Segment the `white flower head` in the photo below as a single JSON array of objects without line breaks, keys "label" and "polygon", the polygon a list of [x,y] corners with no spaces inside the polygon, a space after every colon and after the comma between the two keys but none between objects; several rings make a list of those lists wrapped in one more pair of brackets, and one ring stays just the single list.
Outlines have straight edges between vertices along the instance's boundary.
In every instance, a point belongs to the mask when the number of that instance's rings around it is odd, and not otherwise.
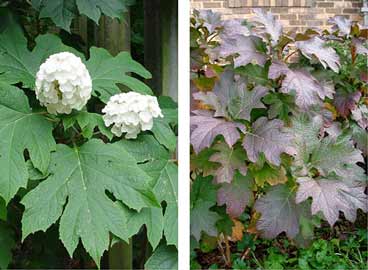
[{"label": "white flower head", "polygon": [[84,107],[91,96],[92,88],[92,80],[86,67],[80,58],[69,52],[62,52],[49,56],[48,59],[41,65],[36,77],[36,96],[42,105],[46,107],[48,112],[54,114],[69,114],[73,109],[80,110]]},{"label": "white flower head", "polygon": [[153,126],[153,118],[163,117],[156,96],[144,95],[134,92],[129,92],[127,93],[123,93],[112,96],[102,111],[104,113],[103,117],[106,127],[113,125],[111,129],[112,133],[119,137],[124,133],[126,133],[125,138],[134,140],[141,131],[151,130]]}]

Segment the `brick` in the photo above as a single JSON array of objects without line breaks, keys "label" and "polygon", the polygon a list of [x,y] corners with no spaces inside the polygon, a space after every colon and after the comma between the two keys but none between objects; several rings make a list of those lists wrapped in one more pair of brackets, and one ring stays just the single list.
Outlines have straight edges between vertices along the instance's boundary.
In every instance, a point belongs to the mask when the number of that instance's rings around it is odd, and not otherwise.
[{"label": "brick", "polygon": [[297,19],[297,15],[293,14],[286,14],[288,15],[281,14],[280,17],[281,20],[295,20]]},{"label": "brick", "polygon": [[317,3],[317,7],[321,7],[330,8],[334,7],[334,3],[330,2],[324,2],[320,3]]},{"label": "brick", "polygon": [[203,5],[204,8],[220,8],[222,7],[221,3],[213,2],[204,2]]},{"label": "brick", "polygon": [[360,9],[356,8],[355,9],[353,8],[345,8],[344,10],[343,8],[343,13],[358,14],[360,13]]},{"label": "brick", "polygon": [[316,18],[316,14],[307,14],[305,15],[298,15],[298,19],[301,20],[311,20]]}]

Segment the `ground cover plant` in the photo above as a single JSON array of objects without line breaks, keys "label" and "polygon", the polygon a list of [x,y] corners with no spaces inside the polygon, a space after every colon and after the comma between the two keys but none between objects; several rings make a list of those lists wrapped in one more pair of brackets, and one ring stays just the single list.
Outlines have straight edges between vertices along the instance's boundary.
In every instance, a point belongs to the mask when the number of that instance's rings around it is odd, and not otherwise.
[{"label": "ground cover plant", "polygon": [[[154,97],[152,89],[145,84],[144,79],[150,79],[151,73],[132,58],[128,52],[121,52],[113,57],[105,48],[89,47],[87,53],[82,53],[69,32],[72,19],[82,14],[97,23],[102,14],[118,18],[132,1],[77,1],[0,1],[0,233],[0,269],[15,268],[90,268],[109,267],[109,251],[116,245],[132,243],[134,258],[142,268],[155,269],[162,267],[175,268],[177,263],[177,167],[175,155],[177,128],[177,104],[169,97]],[[117,254],[114,260],[121,258],[124,254]]]},{"label": "ground cover plant", "polygon": [[[328,263],[323,257],[338,253],[328,241],[335,237],[339,242],[340,236],[330,236],[318,241],[322,231],[334,232],[340,222],[347,222],[346,233],[352,233],[349,241],[356,242],[360,254],[366,247],[362,240],[358,240],[357,231],[362,225],[353,226],[358,214],[366,219],[367,203],[367,177],[366,173],[368,112],[367,103],[367,30],[359,24],[340,16],[329,19],[332,26],[330,30],[308,29],[302,32],[284,30],[282,25],[270,14],[256,8],[254,17],[249,20],[222,20],[221,15],[210,11],[194,11],[191,20],[191,92],[192,96],[191,129],[191,209],[192,269],[200,267],[246,269],[250,268],[271,269],[295,268],[306,269],[345,269],[347,262]],[[366,261],[366,253],[350,263],[349,268],[359,269]],[[320,244],[324,246],[318,262],[312,262],[306,257],[316,254]],[[296,247],[296,252],[288,262],[287,254],[291,247]],[[257,252],[257,248],[277,260],[270,260]],[[278,248],[270,248],[282,240],[287,242]],[[236,255],[237,251],[245,249],[243,254]],[[264,260],[257,264],[253,263],[259,259]]]}]

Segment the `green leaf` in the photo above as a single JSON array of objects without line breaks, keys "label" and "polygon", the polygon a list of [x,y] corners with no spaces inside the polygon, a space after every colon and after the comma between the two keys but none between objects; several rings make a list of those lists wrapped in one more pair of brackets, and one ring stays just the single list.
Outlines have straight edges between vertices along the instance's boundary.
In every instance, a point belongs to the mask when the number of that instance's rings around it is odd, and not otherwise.
[{"label": "green leaf", "polygon": [[83,56],[78,51],[63,44],[59,38],[55,35],[48,34],[40,36],[36,38],[36,47],[30,52],[27,47],[27,41],[23,34],[22,30],[16,25],[12,25],[0,34],[0,66],[1,80],[14,84],[21,82],[25,88],[33,89],[35,85],[35,77],[41,64],[52,54],[64,51],[69,51],[83,58]]},{"label": "green leaf", "polygon": [[123,13],[127,11],[127,4],[130,1],[122,0],[112,0],[108,1],[100,0],[76,0],[77,5],[80,13],[85,15],[93,20],[98,24],[100,17],[102,13],[110,17],[115,18],[120,18]]},{"label": "green leaf", "polygon": [[286,94],[271,92],[271,93],[267,95],[263,98],[263,102],[268,105],[270,105],[268,112],[268,115],[270,119],[276,118],[277,117],[282,120],[284,121],[288,121],[290,117],[289,118],[289,113],[293,111],[295,111],[294,98],[293,96]]},{"label": "green leaf", "polygon": [[27,149],[34,167],[45,173],[50,163],[50,152],[55,149],[55,142],[52,133],[52,124],[39,112],[32,112],[25,94],[19,88],[0,83],[0,173],[2,177],[0,179],[0,195],[5,199],[6,203],[14,196],[20,187],[26,187],[28,178],[28,172],[25,159],[23,155],[24,150]]},{"label": "green leaf", "polygon": [[81,238],[84,247],[98,265],[102,255],[109,245],[109,231],[123,240],[127,240],[127,221],[123,211],[105,194],[106,190],[110,191],[116,199],[120,200],[130,208],[137,210],[147,207],[154,207],[159,206],[149,184],[151,180],[149,176],[137,166],[135,159],[119,144],[105,144],[101,141],[92,139],[80,147],[71,148],[65,145],[57,145],[57,151],[53,153],[50,168],[50,176],[24,197],[22,203],[26,207],[22,222],[23,226],[23,239],[28,235],[34,232],[47,229],[60,218],[60,237],[71,257]]},{"label": "green leaf", "polygon": [[197,156],[194,152],[191,156],[191,170],[193,171],[198,169],[202,172],[203,176],[207,176],[215,173],[216,169],[220,166],[220,164],[215,162],[211,162],[210,159],[211,156],[216,153],[216,150],[215,150],[211,148],[205,148],[205,149],[198,153]]},{"label": "green leaf", "polygon": [[112,95],[121,93],[121,91],[117,85],[119,83],[124,85],[137,93],[152,95],[152,91],[146,84],[135,78],[126,74],[130,73],[134,73],[146,79],[151,78],[151,74],[140,64],[132,59],[128,52],[121,52],[114,58],[106,49],[93,47],[90,50],[90,57],[86,64],[92,80],[93,90],[93,95],[98,96],[102,101],[106,103]]},{"label": "green leaf", "polygon": [[0,269],[8,269],[8,266],[12,259],[12,254],[11,250],[15,247],[15,242],[13,238],[13,232],[10,228],[0,221]]},{"label": "green leaf", "polygon": [[257,84],[263,85],[267,85],[269,81],[268,76],[269,63],[262,67],[258,65],[251,64],[247,64],[249,65],[239,67],[235,69],[235,73],[239,74],[246,77],[248,80],[253,81]]},{"label": "green leaf", "polygon": [[54,23],[58,26],[70,32],[70,25],[73,18],[77,15],[77,11],[76,7],[75,0],[55,0],[51,1],[47,0],[32,0],[32,5],[36,10],[40,11],[40,18],[51,18]]},{"label": "green leaf", "polygon": [[140,167],[150,175],[153,180],[151,184],[152,184],[153,191],[160,202],[165,201],[167,204],[164,217],[164,233],[168,244],[172,244],[177,246],[178,232],[178,227],[177,223],[178,219],[178,193],[178,186],[177,177],[178,173],[177,166],[174,162],[170,160],[170,156],[166,149],[155,140],[153,136],[145,135],[141,135],[135,140],[124,140],[120,142],[128,152],[134,156],[138,163],[141,163]]},{"label": "green leaf", "polygon": [[190,214],[191,224],[191,234],[199,241],[201,237],[201,233],[204,232],[211,236],[217,236],[218,231],[215,225],[220,218],[218,214],[209,210],[212,206],[216,205],[216,199],[217,187],[212,184],[212,177],[205,177],[207,178],[198,177],[194,182],[192,187],[191,194],[191,210]]},{"label": "green leaf", "polygon": [[67,129],[71,127],[76,122],[77,122],[82,131],[82,136],[88,139],[89,139],[93,136],[94,130],[97,126],[99,130],[103,135],[104,135],[110,140],[112,139],[114,135],[112,133],[110,129],[105,126],[102,116],[99,114],[83,111],[73,114],[71,114],[64,117],[63,120],[64,129]]},{"label": "green leaf", "polygon": [[148,260],[145,264],[145,269],[148,270],[158,270],[158,269],[162,270],[166,269],[169,270],[173,270],[178,269],[178,253],[176,248],[171,246],[167,246],[162,244],[156,250]]},{"label": "green leaf", "polygon": [[151,131],[159,142],[172,152],[175,151],[177,142],[177,138],[175,134],[168,123],[162,118],[155,118],[154,120],[154,124],[151,130]]},{"label": "green leaf", "polygon": [[164,225],[164,219],[163,214],[161,208],[144,208],[139,212],[133,211],[124,206],[124,208],[127,218],[127,224],[128,236],[130,237],[138,233],[140,228],[145,225],[147,229],[147,237],[153,249],[154,250],[158,245],[161,239]]},{"label": "green leaf", "polygon": [[219,151],[210,157],[210,161],[219,163],[222,165],[215,171],[215,179],[217,183],[232,183],[235,171],[235,170],[239,170],[242,175],[246,175],[247,169],[245,161],[246,157],[244,150],[240,147],[235,146],[230,148],[225,142],[217,144],[212,149]]},{"label": "green leaf", "polygon": [[271,166],[266,163],[264,163],[263,167],[259,169],[256,169],[254,165],[252,168],[252,173],[254,177],[256,183],[258,187],[263,187],[265,183],[266,182],[272,185],[282,184],[287,182],[287,178],[285,169],[281,165],[280,167],[272,166]]}]

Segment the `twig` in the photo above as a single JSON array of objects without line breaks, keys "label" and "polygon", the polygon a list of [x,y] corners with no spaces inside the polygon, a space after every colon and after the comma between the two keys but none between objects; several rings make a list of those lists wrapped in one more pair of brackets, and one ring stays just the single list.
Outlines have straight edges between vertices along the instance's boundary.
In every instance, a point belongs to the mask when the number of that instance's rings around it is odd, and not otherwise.
[{"label": "twig", "polygon": [[288,55],[286,57],[284,60],[285,63],[287,63],[287,60],[293,55],[299,51],[297,50],[294,51]]},{"label": "twig", "polygon": [[224,240],[226,248],[226,254],[227,262],[227,266],[231,267],[231,253],[230,246],[229,244],[227,235],[224,235]]},{"label": "twig", "polygon": [[[249,246],[243,253],[241,257],[241,260],[243,260],[248,256],[250,251],[251,251],[251,249]],[[258,235],[256,235],[254,239],[254,242],[258,237]]]}]

